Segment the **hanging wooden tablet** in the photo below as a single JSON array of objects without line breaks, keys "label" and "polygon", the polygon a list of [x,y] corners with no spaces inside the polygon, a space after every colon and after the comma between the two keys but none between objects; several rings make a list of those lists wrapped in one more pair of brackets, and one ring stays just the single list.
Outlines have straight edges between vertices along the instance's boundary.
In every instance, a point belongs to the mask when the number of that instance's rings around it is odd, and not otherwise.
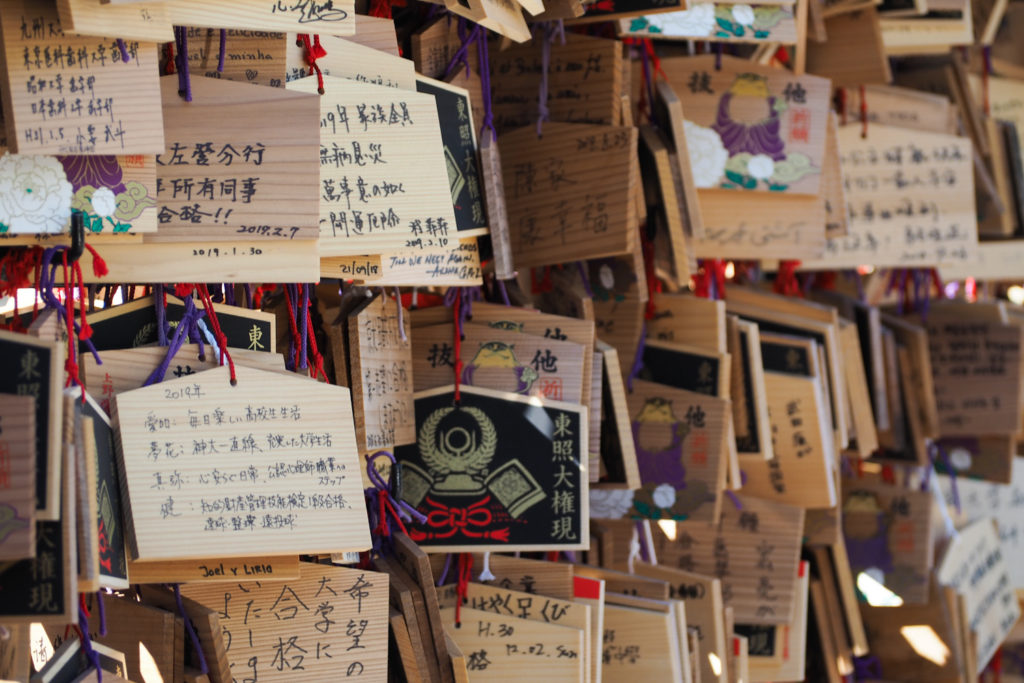
[{"label": "hanging wooden tablet", "polygon": [[615,20],[621,17],[625,17],[662,12],[675,12],[686,7],[685,3],[678,0],[668,0],[663,4],[651,2],[632,0],[623,1],[617,0],[606,4],[598,5],[587,3],[585,15],[573,21],[567,22],[568,24]]},{"label": "hanging wooden tablet", "polygon": [[[219,610],[219,605],[214,609],[204,606],[189,598],[181,596],[180,609],[174,593],[162,587],[142,585],[140,598],[143,604],[154,606],[172,613],[184,614],[190,621],[199,639],[199,647],[207,665],[210,683],[231,683],[232,679],[227,653],[231,640],[225,638],[225,629],[220,620],[222,614]],[[188,645],[186,651],[186,656],[195,654],[194,646]]]},{"label": "hanging wooden tablet", "polygon": [[667,131],[670,142],[670,158],[676,193],[686,220],[684,226],[687,234],[697,237],[704,237],[704,227],[691,164],[684,128],[684,116],[681,101],[673,88],[667,81],[658,80],[656,86],[655,117],[662,129]]},{"label": "hanging wooden tablet", "polygon": [[[878,13],[873,3],[863,1],[853,10],[834,14],[825,9],[824,26],[830,39],[822,42],[808,41],[806,48],[806,68],[811,73],[831,79],[834,87],[842,87],[853,91],[863,84],[886,84],[892,81],[892,72],[882,44],[882,32]],[[846,110],[852,114],[856,111],[848,102]],[[858,58],[850,59],[855,52]]]},{"label": "hanging wooden tablet", "polygon": [[[157,317],[153,297],[149,296],[88,314],[87,319],[93,330],[93,336],[90,340],[98,351],[133,348],[155,344],[158,340]],[[230,348],[273,354],[276,350],[276,323],[273,314],[220,303],[214,307]],[[166,319],[173,330],[184,314],[184,302],[168,294],[166,308]],[[197,300],[195,306],[203,309],[203,304]]]},{"label": "hanging wooden tablet", "polygon": [[416,287],[453,286],[465,287],[482,285],[482,272],[477,238],[471,238],[449,240],[446,247],[427,247],[410,251],[391,252],[377,256],[357,256],[327,257],[320,260],[321,277],[347,279],[353,277],[356,283],[381,286],[412,286]]},{"label": "hanging wooden tablet", "polygon": [[412,539],[434,552],[472,548],[478,550],[553,549],[563,550],[584,548],[589,544],[584,444],[587,433],[587,417],[579,405],[534,398],[463,386],[458,407],[453,406],[454,392],[446,387],[416,395],[417,445],[396,448],[396,456],[403,466],[403,499],[430,516],[426,524],[411,523]]},{"label": "hanging wooden tablet", "polygon": [[902,599],[904,603],[923,603],[929,599],[929,579],[933,555],[933,536],[929,527],[933,520],[933,494],[929,491],[906,490],[865,478],[843,480],[842,502],[843,528],[846,548],[850,561],[850,569],[855,577],[864,571]]},{"label": "hanging wooden tablet", "polygon": [[408,631],[408,637],[415,650],[412,666],[406,666],[406,676],[420,675],[423,680],[440,680],[440,661],[434,656],[435,650],[429,619],[422,593],[417,583],[401,566],[394,557],[380,556],[373,561],[373,569],[388,573],[390,605],[399,610]]},{"label": "hanging wooden tablet", "polygon": [[765,371],[765,387],[768,394],[774,458],[768,461],[744,455],[742,462],[747,477],[746,492],[759,497],[809,508],[833,507],[838,500],[833,471],[837,462],[833,439],[828,428],[829,418],[820,365],[817,360],[818,346],[811,340],[761,333],[761,348]]},{"label": "hanging wooden tablet", "polygon": [[1020,609],[1010,582],[1006,560],[1000,545],[998,533],[990,517],[973,523],[953,538],[937,568],[937,578],[940,584],[953,587],[966,601],[967,628],[973,639],[977,667],[974,673],[979,674],[984,669],[1020,616]]},{"label": "hanging wooden tablet", "polygon": [[[548,109],[551,122],[567,122],[614,125],[619,122],[619,97],[622,66],[622,53],[619,41],[566,32],[564,44],[558,37],[550,45],[548,66]],[[544,68],[543,49],[539,40],[502,50],[491,49],[489,53],[492,78],[492,99],[495,125],[500,136],[517,127],[537,125],[538,113],[537,80]],[[512,150],[512,144],[502,143],[507,154]]]},{"label": "hanging wooden tablet", "polygon": [[622,485],[629,489],[639,488],[641,483],[634,441],[632,436],[630,411],[627,404],[625,386],[616,349],[598,340],[596,345],[601,354],[603,362],[601,457],[602,479],[607,482]]},{"label": "hanging wooden tablet", "polygon": [[966,2],[951,2],[940,12],[936,12],[920,17],[881,19],[880,24],[886,55],[929,54],[945,54],[950,47],[956,45],[970,45],[974,39],[971,11],[971,4]]},{"label": "hanging wooden tablet", "polygon": [[35,480],[36,474],[36,459],[35,400],[30,396],[20,396],[3,393],[0,397],[0,560],[5,561],[28,559],[35,556],[36,510]]},{"label": "hanging wooden tablet", "polygon": [[143,562],[128,561],[127,565],[128,573],[133,583],[202,583],[235,582],[239,580],[292,579],[299,577],[299,559],[297,555],[287,556],[263,556],[239,558],[215,557],[190,560],[170,560]]},{"label": "hanging wooden tablet", "polygon": [[98,519],[97,472],[96,452],[90,447],[87,451],[86,445],[92,446],[93,432],[92,418],[75,413],[74,404],[80,397],[80,390],[65,389],[65,423],[66,441],[73,445],[75,456],[76,500],[75,518],[77,553],[78,588],[80,592],[93,592],[100,589],[100,559]]},{"label": "hanging wooden tablet", "polygon": [[573,576],[573,602],[590,607],[591,627],[591,641],[588,646],[591,663],[591,683],[601,683],[602,655],[602,647],[604,627],[604,607],[605,585],[603,580],[579,576]]},{"label": "hanging wooden tablet", "polygon": [[667,13],[644,14],[619,21],[620,31],[626,35],[658,39],[691,40],[709,40],[726,43],[757,43],[768,42],[775,44],[792,45],[798,43],[798,33],[797,2],[777,2],[747,5],[709,2],[688,3],[689,8]]},{"label": "hanging wooden tablet", "polygon": [[[355,36],[347,39],[321,34],[319,38],[320,44],[327,54],[317,58],[317,65],[324,75],[346,78],[362,82],[406,90],[415,90],[416,73],[412,62],[396,54],[359,44]],[[294,33],[289,33],[285,42],[287,65],[286,80],[291,81],[312,75],[306,59],[304,47]]]},{"label": "hanging wooden tablet", "polygon": [[[980,481],[965,477],[957,477],[956,483],[962,518],[969,523],[988,517],[994,518],[998,526],[1001,546],[1008,567],[1011,586],[1016,590],[1024,586],[1024,532],[1021,528],[1022,520],[1020,509],[1024,500],[1024,461],[1012,460],[1012,474],[1008,485],[997,484],[990,481]],[[951,510],[955,509],[951,478],[947,475],[940,475],[937,480],[947,505]]]},{"label": "hanging wooden tablet", "polygon": [[[566,563],[558,563],[506,555],[492,554],[489,561],[491,572],[496,578],[487,583],[508,589],[565,600],[573,599],[575,579],[581,575],[580,566]],[[434,554],[429,556],[435,574],[439,575],[445,561],[445,554]],[[473,553],[475,567],[482,566],[484,553]],[[451,583],[456,577],[449,574],[446,582]]]},{"label": "hanging wooden tablet", "polygon": [[57,9],[63,29],[69,33],[87,36],[104,36],[117,35],[125,39],[131,38],[136,40],[155,42],[170,42],[174,40],[173,26],[165,2],[148,2],[144,4],[96,3],[89,0],[57,0]]},{"label": "hanging wooden tablet", "polygon": [[726,352],[726,318],[724,301],[662,292],[654,292],[653,299],[655,311],[653,318],[647,321],[648,337],[665,341],[694,345],[713,351],[722,353]]},{"label": "hanging wooden tablet", "polygon": [[[583,657],[584,635],[582,630],[514,617],[500,616],[472,608],[462,607],[459,621],[454,607],[445,607],[440,611],[448,634],[466,655],[466,665],[471,680],[509,680],[523,676],[539,675],[568,680],[583,680]],[[503,638],[496,644],[496,638]]]},{"label": "hanging wooden tablet", "polygon": [[[581,344],[469,323],[462,327],[461,351],[463,355],[463,370],[459,379],[467,385],[580,404],[584,395],[583,369],[584,356],[590,352]],[[417,329],[413,339],[412,352],[413,371],[412,380],[416,391],[423,391],[452,383],[454,370],[454,325],[437,325]],[[589,395],[589,383],[586,388]]]},{"label": "hanging wooden tablet", "polygon": [[512,253],[510,227],[505,199],[505,190],[501,159],[497,141],[489,134],[483,134],[480,143],[481,172],[486,202],[487,220],[490,232],[494,257],[495,277],[500,280],[507,280],[516,276]]},{"label": "hanging wooden tablet", "polygon": [[[449,247],[455,234],[455,218],[446,181],[447,175],[435,100],[432,96],[332,77],[325,77],[325,94],[319,98],[320,126],[319,188],[320,250],[322,256],[356,255],[401,250],[412,253],[432,248]],[[305,78],[290,83],[287,89],[316,94],[317,78]]]},{"label": "hanging wooden tablet", "polygon": [[850,211],[847,236],[828,240],[824,258],[819,261],[804,261],[804,269],[845,268],[867,263],[883,266],[916,267],[972,260],[977,241],[977,222],[975,216],[972,155],[969,139],[934,133],[915,132],[914,142],[906,142],[906,130],[871,124],[867,138],[862,138],[860,125],[839,128],[841,163]]},{"label": "hanging wooden tablet", "polygon": [[[250,675],[271,681],[317,681],[345,676],[367,676],[375,680],[385,679],[387,669],[388,579],[386,574],[303,562],[301,579],[293,581],[266,581],[214,586],[183,585],[182,594],[212,609],[225,610],[220,614],[222,629],[231,634],[227,654],[234,676]],[[285,638],[281,631],[283,620],[290,627]]]},{"label": "hanging wooden tablet", "polygon": [[[287,62],[286,51],[295,44],[295,40],[288,40],[287,34],[249,31],[236,29],[226,29],[223,68],[219,67],[221,30],[210,28],[186,27],[189,67],[191,73],[209,78],[216,78],[274,87],[283,87],[287,73]],[[302,47],[296,49],[302,55]]]},{"label": "hanging wooden tablet", "polygon": [[784,623],[792,619],[796,591],[799,548],[801,540],[804,514],[801,508],[739,494],[741,509],[731,503],[723,504],[721,521],[714,526],[696,522],[676,522],[677,537],[672,541],[664,534],[655,534],[655,548],[662,563],[689,571],[715,576],[721,579],[724,603],[734,608],[737,621],[755,624]]},{"label": "hanging wooden tablet", "polygon": [[[279,242],[270,250],[265,240],[244,238],[238,241],[129,244],[119,237],[117,244],[104,244],[101,254],[110,272],[102,278],[97,277],[92,270],[92,256],[86,252],[80,260],[86,283],[103,283],[198,282],[212,280],[231,283],[249,283],[261,281],[272,268],[278,282],[312,282],[319,277],[316,240],[297,240],[289,243]],[[63,280],[58,268],[57,280],[58,284]]]},{"label": "hanging wooden tablet", "polygon": [[725,482],[727,419],[732,419],[728,401],[660,384],[635,379],[627,400],[632,418],[632,430],[643,487],[634,493],[631,514],[653,519],[690,520],[716,520],[721,501],[719,493]]},{"label": "hanging wooden tablet", "polygon": [[413,404],[412,348],[407,319],[400,303],[387,300],[385,296],[378,295],[350,315],[348,320],[353,402],[357,446],[360,452],[391,449],[396,445],[412,443],[416,439]]},{"label": "hanging wooden tablet", "polygon": [[896,340],[905,347],[908,359],[907,368],[909,379],[907,386],[913,395],[912,405],[915,412],[915,422],[919,425],[921,436],[936,439],[940,432],[939,420],[929,348],[928,334],[925,328],[907,319],[902,319],[882,313],[881,318],[882,325],[893,332]]},{"label": "hanging wooden tablet", "polygon": [[[30,172],[24,189],[56,193],[61,200],[52,202],[36,211],[0,212],[0,231],[3,246],[36,246],[44,234],[48,236],[42,244],[65,243],[69,240],[61,234],[69,229],[71,214],[81,214],[90,242],[114,235],[135,242],[127,234],[156,232],[157,226],[155,156],[142,154],[119,156],[62,156],[12,155],[7,158],[8,169],[2,172],[15,176]],[[8,150],[0,146],[0,155]]]},{"label": "hanging wooden tablet", "polygon": [[[434,95],[440,125],[448,180],[454,208],[456,229],[459,237],[487,234],[487,222],[485,214],[480,176],[481,172],[477,154],[477,138],[470,104],[469,93],[464,89],[421,76],[416,79],[415,85],[417,92]],[[490,136],[490,131],[485,129],[484,134]]]},{"label": "hanging wooden tablet", "polygon": [[284,0],[270,4],[257,0],[172,0],[167,6],[175,23],[187,26],[197,26],[219,28],[226,25],[231,27],[259,31],[291,31],[321,33],[341,36],[354,34],[356,30],[354,4],[351,0],[334,0],[324,3],[312,3],[301,0]]},{"label": "hanging wooden tablet", "polygon": [[368,47],[396,56],[401,56],[393,19],[357,14],[355,16],[356,32],[347,39]]},{"label": "hanging wooden tablet", "polygon": [[[907,604],[896,606],[870,606],[862,603],[861,609],[874,656],[878,657],[887,677],[899,680],[917,677],[934,677],[934,679],[963,680],[969,677],[960,670],[963,656],[955,621],[943,598],[941,586],[933,586],[933,599],[924,605]],[[907,627],[927,625],[946,657],[933,660],[920,656],[913,647],[923,637],[929,637],[929,633],[923,629],[916,631],[905,631]],[[904,637],[903,633],[913,634],[913,639]]]},{"label": "hanging wooden tablet", "polygon": [[693,165],[694,179],[698,188],[795,194],[817,194],[820,186],[828,115],[828,81],[812,76],[795,76],[787,72],[724,56],[719,69],[713,55],[696,57],[670,60],[669,80],[686,95],[686,137],[691,159],[697,154],[702,163]]},{"label": "hanging wooden tablet", "polygon": [[929,321],[927,328],[932,374],[938,411],[940,433],[944,436],[973,436],[981,434],[1020,433],[1023,410],[1021,406],[1021,345],[1024,340],[1024,327],[1015,324],[1004,325],[940,318]]},{"label": "hanging wooden tablet", "polygon": [[840,151],[838,145],[838,120],[834,112],[830,112],[826,134],[826,146],[822,180],[825,199],[826,223],[826,237],[833,238],[847,235],[848,209],[840,164]]},{"label": "hanging wooden tablet", "polygon": [[848,442],[848,412],[846,392],[838,330],[838,317],[834,309],[818,305],[816,310],[814,305],[796,299],[755,292],[744,288],[733,288],[735,292],[727,302],[727,310],[743,318],[757,323],[761,334],[772,333],[812,338],[824,352],[823,373],[827,374],[827,381],[823,380],[831,422],[837,449],[847,448]]},{"label": "hanging wooden tablet", "polygon": [[[467,586],[465,607],[503,617],[514,617],[520,619],[576,629],[583,632],[583,645],[579,653],[583,666],[583,681],[590,681],[592,675],[589,649],[592,642],[591,625],[592,621],[591,606],[582,603],[555,599],[547,596],[530,594],[500,587],[470,582]],[[449,584],[439,589],[439,600],[442,608],[454,607],[458,598],[456,585]]]},{"label": "hanging wooden tablet", "polygon": [[518,267],[546,265],[565,261],[598,258],[628,253],[631,249],[635,224],[627,209],[634,184],[638,181],[631,161],[637,153],[637,135],[635,129],[584,124],[550,123],[544,125],[544,136],[539,138],[533,125],[517,129],[503,136],[503,176],[507,179],[506,194],[513,249]]},{"label": "hanging wooden tablet", "polygon": [[[167,347],[145,346],[130,349],[108,350],[103,352],[102,365],[97,364],[95,358],[90,354],[82,356],[81,375],[83,382],[98,395],[99,408],[105,411],[110,410],[114,396],[119,393],[142,388],[167,357]],[[200,354],[198,344],[183,344],[167,366],[167,371],[161,380],[185,377],[220,366],[219,355],[212,347],[204,346],[204,354]],[[260,353],[235,349],[230,352],[233,360],[239,365],[294,376],[293,372],[285,369],[283,356],[279,354]]]},{"label": "hanging wooden tablet", "polygon": [[730,680],[727,662],[727,647],[723,617],[724,607],[720,580],[711,576],[697,574],[665,565],[655,565],[639,562],[634,566],[638,575],[668,581],[671,596],[675,599],[684,601],[687,609],[687,624],[697,629],[700,651],[699,669],[701,682],[721,683]]},{"label": "hanging wooden tablet", "polygon": [[444,629],[440,613],[436,585],[434,579],[435,573],[440,577],[440,570],[435,571],[431,565],[431,559],[410,537],[403,533],[393,533],[392,538],[394,555],[401,567],[410,578],[412,584],[418,585],[423,607],[417,606],[417,613],[422,625],[425,618],[429,634],[424,632],[423,639],[432,641],[442,681],[448,683],[453,680],[453,673],[446,664],[447,650],[445,646]]},{"label": "hanging wooden tablet", "polygon": [[639,128],[640,134],[641,168],[649,219],[659,225],[670,246],[672,271],[677,280],[686,281],[690,276],[689,258],[683,224],[683,217],[680,211],[681,198],[677,195],[666,141],[654,126],[646,125]]},{"label": "hanging wooden tablet", "polygon": [[670,611],[663,612],[635,607],[607,604],[605,608],[605,628],[602,657],[602,680],[617,683],[661,676],[669,677],[673,680],[683,680],[683,663],[679,649],[679,635],[675,615]]},{"label": "hanging wooden tablet", "polygon": [[[736,445],[738,453],[761,455],[765,460],[771,460],[774,456],[763,361],[761,355],[760,334],[757,324],[737,318],[738,348],[731,352],[734,358],[738,358],[742,366],[742,399],[747,406],[746,434],[742,437],[737,436]],[[740,399],[734,395],[734,405]],[[734,423],[736,413],[734,409]]]},{"label": "hanging wooden tablet", "polygon": [[869,457],[878,447],[877,429],[872,411],[873,404],[864,366],[861,361],[863,357],[857,325],[844,320],[840,324],[840,338],[842,342],[846,384],[848,391],[851,419],[851,441],[855,442],[857,453],[863,458]]},{"label": "hanging wooden tablet", "polygon": [[[279,555],[364,549],[370,545],[362,500],[354,430],[349,418],[349,394],[347,389],[237,366],[238,385],[251,387],[243,394],[230,384],[228,369],[222,367],[116,395],[113,416],[119,423],[119,454],[127,495],[126,506],[131,523],[129,546],[133,559],[149,560],[202,558],[228,554],[238,557],[264,555],[269,543]],[[260,386],[273,386],[273,398],[262,401],[251,398]]]},{"label": "hanging wooden tablet", "polygon": [[641,357],[643,365],[637,376],[641,379],[719,398],[730,398],[730,376],[731,362],[729,354],[710,353],[699,348],[677,343],[646,340]]},{"label": "hanging wooden tablet", "polygon": [[[0,618],[6,624],[26,624],[42,621],[60,623],[67,623],[75,619],[77,610],[76,534],[74,526],[75,492],[74,476],[64,476],[60,489],[62,517],[55,521],[36,521],[34,558],[5,563],[0,570],[0,584],[4,589],[5,599],[0,602]],[[65,447],[62,451],[62,469],[68,473],[75,472],[71,449]]]},{"label": "hanging wooden tablet", "polygon": [[60,386],[63,370],[64,353],[61,344],[7,331],[0,331],[0,363],[4,364],[0,376],[0,392],[35,397],[35,520],[58,521],[61,515],[60,491],[61,471],[61,401]]},{"label": "hanging wooden tablet", "polygon": [[116,41],[108,38],[79,37],[63,33],[54,3],[32,3],[21,0],[5,0],[0,6],[0,29],[5,57],[3,65],[7,96],[3,103],[8,147],[17,154],[152,154],[161,152],[163,147],[161,118],[151,105],[159,95],[154,74],[157,64],[156,46],[152,43],[127,42],[130,62],[123,62]]},{"label": "hanging wooden tablet", "polygon": [[[193,76],[190,85],[193,100],[189,102],[179,95],[177,76],[164,76],[160,81],[165,127],[166,146],[157,158],[159,232],[154,241],[206,241],[252,239],[269,244],[316,238],[319,233],[318,220],[318,100],[311,96],[275,88],[249,88],[245,84]],[[249,120],[249,125],[239,129],[238,120]],[[261,111],[257,120],[251,116],[254,110]]]}]

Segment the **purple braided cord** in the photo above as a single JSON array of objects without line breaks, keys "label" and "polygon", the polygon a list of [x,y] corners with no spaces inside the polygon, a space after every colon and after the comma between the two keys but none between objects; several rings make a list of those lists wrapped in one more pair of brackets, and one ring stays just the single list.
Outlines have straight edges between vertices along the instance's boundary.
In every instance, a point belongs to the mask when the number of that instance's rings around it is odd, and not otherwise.
[{"label": "purple braided cord", "polygon": [[200,672],[205,675],[209,673],[209,669],[197,635],[193,627],[190,619],[185,610],[180,590],[180,584],[176,583],[172,585],[179,613],[183,620],[194,651],[199,660],[200,668]]}]

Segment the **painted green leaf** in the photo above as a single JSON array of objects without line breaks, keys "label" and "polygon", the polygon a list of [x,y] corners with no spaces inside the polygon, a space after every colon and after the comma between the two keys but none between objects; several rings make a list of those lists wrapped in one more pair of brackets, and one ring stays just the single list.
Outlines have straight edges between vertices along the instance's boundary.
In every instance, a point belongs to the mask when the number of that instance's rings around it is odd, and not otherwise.
[{"label": "painted green leaf", "polygon": [[630,31],[638,31],[643,29],[649,24],[648,20],[644,17],[636,17],[631,21],[630,26]]},{"label": "painted green leaf", "polygon": [[716,17],[716,21],[720,27],[728,31],[732,31],[733,29],[732,23],[726,19],[720,17]]},{"label": "painted green leaf", "polygon": [[727,169],[726,168],[725,174],[728,179],[738,184],[742,185],[744,182],[744,178],[743,174]]}]

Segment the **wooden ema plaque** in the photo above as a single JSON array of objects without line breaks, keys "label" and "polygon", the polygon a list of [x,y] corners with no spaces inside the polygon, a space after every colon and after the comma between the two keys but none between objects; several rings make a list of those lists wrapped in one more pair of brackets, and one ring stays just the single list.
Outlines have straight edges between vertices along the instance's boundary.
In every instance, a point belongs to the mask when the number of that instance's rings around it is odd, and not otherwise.
[{"label": "wooden ema plaque", "polygon": [[[457,230],[435,101],[431,95],[325,76],[325,94],[319,98],[319,137],[320,147],[318,175],[320,254],[328,257],[402,251],[405,255],[436,248],[453,247]],[[316,94],[318,85],[315,77],[290,82],[287,89]]]},{"label": "wooden ema plaque", "polygon": [[910,143],[905,129],[870,124],[867,138],[861,137],[861,125],[842,126],[838,131],[840,162],[849,210],[848,231],[845,236],[827,240],[824,258],[804,261],[802,267],[806,269],[850,268],[867,262],[879,267],[918,267],[972,262],[977,248],[977,219],[975,213],[973,154],[969,138],[916,130]]},{"label": "wooden ema plaque", "polygon": [[725,483],[726,439],[730,434],[731,408],[727,400],[642,380],[633,380],[633,391],[626,394],[642,487],[635,491],[630,515],[648,519],[695,520],[711,521],[717,518],[720,501],[719,494]]},{"label": "wooden ema plaque", "polygon": [[685,98],[686,140],[693,166],[694,180],[698,188],[813,195],[819,192],[824,159],[830,88],[827,79],[808,75],[796,76],[789,72],[726,56],[722,58],[720,69],[716,69],[716,56],[704,55],[675,61],[668,79]]},{"label": "wooden ema plaque", "polygon": [[594,259],[629,253],[634,245],[636,218],[629,209],[636,183],[640,182],[635,162],[638,140],[636,128],[562,123],[546,123],[543,137],[538,137],[535,126],[520,128],[503,135],[502,170],[508,202],[508,218],[516,264],[519,268],[558,263],[568,260]]},{"label": "wooden ema plaque", "polygon": [[35,423],[35,520],[58,521],[61,516],[60,488],[61,476],[61,420],[62,410],[61,387],[64,357],[63,346],[53,341],[45,341],[26,335],[0,330],[0,392],[34,397]]},{"label": "wooden ema plaque", "polygon": [[73,449],[65,447],[62,454],[62,468],[70,474],[64,477],[60,491],[63,500],[57,510],[63,509],[63,515],[57,521],[36,521],[34,558],[5,563],[0,570],[0,584],[4,590],[4,598],[0,603],[0,618],[6,624],[26,624],[34,622],[68,623],[74,620],[78,601],[76,561],[75,504],[75,489]]},{"label": "wooden ema plaque", "polygon": [[737,619],[743,623],[762,624],[785,623],[791,620],[795,603],[799,551],[803,529],[804,510],[794,506],[766,501],[746,496],[738,496],[742,509],[731,503],[723,504],[721,521],[716,525],[693,522],[676,522],[676,539],[672,540],[663,533],[655,533],[655,551],[660,561],[667,565],[721,579],[724,603],[733,608]]},{"label": "wooden ema plaque", "polygon": [[[157,158],[157,187],[159,231],[152,241],[180,241],[254,240],[271,243],[317,238],[318,100],[311,96],[274,88],[250,88],[241,83],[192,76],[191,81],[192,103],[179,96],[177,75],[160,78],[166,144]],[[238,121],[247,121],[246,127],[239,127]]]},{"label": "wooden ema plaque", "polygon": [[[502,617],[520,619],[582,630],[584,646],[579,655],[583,662],[583,682],[592,680],[592,659],[583,655],[592,642],[592,607],[582,602],[564,600],[507,589],[503,587],[470,582],[467,588],[467,607]],[[449,584],[438,589],[440,604],[445,607],[453,607],[458,599],[456,584]],[[528,656],[532,654],[529,647],[522,650],[518,647],[507,654]],[[558,658],[558,652],[556,648],[550,651],[552,658]],[[538,653],[534,656],[543,657],[549,653]],[[569,654],[562,659],[573,659]]]},{"label": "wooden ema plaque", "polygon": [[441,608],[441,617],[449,634],[466,656],[466,667],[472,681],[475,676],[482,680],[519,680],[523,677],[540,676],[554,680],[583,680],[584,633],[581,629],[496,614],[463,606],[457,623],[454,607]]},{"label": "wooden ema plaque", "polygon": [[[114,418],[119,424],[120,463],[127,492],[125,503],[131,523],[129,546],[133,560],[209,558],[226,555],[238,557],[265,555],[270,546],[277,555],[366,549],[370,544],[348,390],[297,376],[293,377],[237,366],[238,386],[231,386],[226,366],[119,394],[114,401]],[[267,399],[257,399],[262,390]]]},{"label": "wooden ema plaque", "polygon": [[586,412],[580,405],[463,386],[459,406],[455,406],[453,390],[447,387],[416,394],[417,445],[396,448],[396,457],[403,467],[402,498],[428,516],[426,524],[409,523],[411,538],[430,552],[457,551],[568,550],[589,547],[589,528],[585,444],[589,437]]},{"label": "wooden ema plaque", "polygon": [[[360,35],[346,39],[320,34],[321,45],[327,54],[317,59],[317,64],[323,75],[345,78],[366,83],[406,90],[414,90],[417,76],[414,63],[395,54],[388,54],[385,48],[380,46],[373,47],[357,43],[362,36],[360,31]],[[311,75],[305,56],[305,49],[296,38],[296,34],[288,34],[285,42],[287,63],[286,80],[290,82]],[[393,22],[387,18],[386,24],[394,39]],[[360,15],[359,19],[379,20],[375,18]]]},{"label": "wooden ema plaque", "polygon": [[664,13],[645,13],[626,19],[619,19],[620,34],[657,39],[690,40],[711,40],[728,43],[756,43],[769,42],[790,45],[798,43],[798,28],[797,3],[775,2],[749,5],[749,12],[730,3],[701,2],[692,4],[690,8]]},{"label": "wooden ema plaque", "polygon": [[257,31],[291,31],[337,35],[352,35],[356,32],[354,4],[351,0],[332,0],[325,2],[311,2],[307,0],[282,0],[278,2],[268,3],[262,0],[174,0],[166,5],[174,24],[218,28],[226,26]]},{"label": "wooden ema plaque", "polygon": [[[564,45],[557,39],[551,44],[548,77],[548,106],[551,121],[614,125],[620,121],[620,99],[622,76],[622,49],[618,41],[566,32]],[[502,50],[495,44],[489,49],[492,83],[494,120],[504,151],[509,152],[511,147],[505,140],[505,133],[522,126],[535,126],[538,118],[537,82],[543,68],[542,48],[539,40]],[[545,135],[552,135],[545,122],[543,131]],[[452,82],[461,86],[464,81],[460,79]]]},{"label": "wooden ema plaque", "polygon": [[878,574],[882,575],[881,583],[907,603],[923,604],[929,600],[929,586],[934,548],[930,527],[933,517],[933,495],[931,491],[907,490],[865,478],[855,479],[843,479],[843,493],[841,517],[846,550],[849,557],[849,571],[855,576],[866,570],[878,580]]},{"label": "wooden ema plaque", "polygon": [[[487,219],[484,208],[480,164],[478,160],[477,137],[473,119],[469,92],[465,89],[421,76],[415,82],[416,91],[434,95],[437,107],[449,184],[455,211],[456,228],[460,237],[487,234]],[[485,130],[484,134],[490,137],[491,131]]]},{"label": "wooden ema plaque", "polygon": [[8,145],[12,152],[20,154],[153,154],[163,150],[162,119],[151,104],[159,97],[155,75],[157,67],[156,45],[128,40],[130,62],[124,63],[116,41],[111,38],[79,37],[64,33],[53,2],[40,3],[23,0],[4,0],[0,5],[0,35],[3,41],[5,90],[8,94],[3,103]]},{"label": "wooden ema plaque", "polygon": [[1009,579],[1008,569],[996,528],[991,518],[984,518],[970,525],[953,538],[937,570],[937,579],[940,584],[954,588],[965,603],[963,628],[968,640],[968,657],[976,662],[975,675],[980,675],[998,648],[1020,617],[1020,608]]},{"label": "wooden ema plaque", "polygon": [[[69,227],[71,214],[82,214],[86,233],[92,242],[116,235],[118,239],[138,240],[125,233],[153,233],[157,228],[155,156],[141,155],[69,156],[48,157],[37,155],[19,155],[10,157],[5,172],[17,176],[30,171],[41,174],[32,176],[26,185],[26,189],[52,191],[55,183],[60,184],[62,201],[49,203],[38,211],[23,212],[12,221],[6,216],[0,218],[0,246],[48,246],[52,243],[67,243],[67,236],[63,234]],[[0,146],[0,156],[7,152],[6,148]],[[11,199],[12,195],[5,195],[5,200]]]},{"label": "wooden ema plaque", "polygon": [[234,677],[283,682],[341,680],[350,676],[382,681],[387,678],[388,596],[388,575],[383,573],[302,562],[300,579],[212,585],[185,584],[180,588],[183,595],[211,609],[216,609],[226,642],[227,657]]},{"label": "wooden ema plaque", "polygon": [[35,557],[36,459],[35,402],[34,397],[0,394],[0,561],[20,560]]},{"label": "wooden ema plaque", "polygon": [[[504,329],[469,323],[462,327],[463,372],[459,380],[468,385],[583,404],[583,359],[587,352],[581,344]],[[416,390],[422,391],[451,383],[454,373],[453,347],[454,333],[453,324],[417,328],[413,342],[413,377]]]},{"label": "wooden ema plaque", "polygon": [[938,412],[940,435],[945,436],[971,436],[997,434],[1019,434],[1022,424],[1021,394],[1022,388],[1021,365],[1021,346],[1024,341],[1024,326],[970,320],[942,315],[928,320],[927,331],[935,399]]},{"label": "wooden ema plaque", "polygon": [[[287,64],[286,52],[290,46],[295,46],[294,35],[289,44],[287,34],[259,32],[227,28],[223,71],[218,71],[220,49],[220,30],[213,28],[187,27],[188,53],[189,66],[191,73],[209,78],[217,78],[273,87],[283,87],[286,79]],[[304,47],[294,47],[303,58]]]},{"label": "wooden ema plaque", "polygon": [[413,366],[408,314],[399,310],[401,304],[379,294],[350,315],[348,321],[348,339],[350,351],[352,390],[357,446],[361,452],[370,452],[382,449],[392,449],[395,445],[413,443],[416,439],[413,399]]}]

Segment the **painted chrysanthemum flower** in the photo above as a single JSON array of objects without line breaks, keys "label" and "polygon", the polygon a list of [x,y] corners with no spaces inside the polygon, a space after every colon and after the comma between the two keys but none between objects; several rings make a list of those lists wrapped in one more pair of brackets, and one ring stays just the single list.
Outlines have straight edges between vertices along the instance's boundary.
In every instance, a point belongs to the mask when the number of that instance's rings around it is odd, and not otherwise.
[{"label": "painted chrysanthemum flower", "polygon": [[0,220],[12,233],[57,233],[63,231],[70,218],[72,193],[72,185],[67,180],[64,168],[56,158],[42,155],[17,155],[7,154],[0,158]]}]

